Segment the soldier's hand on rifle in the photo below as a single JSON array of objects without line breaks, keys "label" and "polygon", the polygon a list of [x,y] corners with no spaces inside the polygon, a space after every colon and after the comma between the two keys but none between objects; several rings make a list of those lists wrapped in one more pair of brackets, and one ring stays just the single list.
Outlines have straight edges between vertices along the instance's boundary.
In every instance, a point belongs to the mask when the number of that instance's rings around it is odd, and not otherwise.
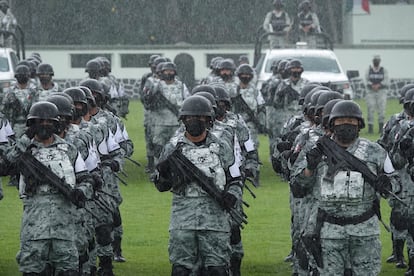
[{"label": "soldier's hand on rifle", "polygon": [[322,154],[321,150],[317,147],[313,147],[307,154],[306,152],[307,168],[308,169],[312,171],[315,170],[319,163],[321,162],[322,158]]},{"label": "soldier's hand on rifle", "polygon": [[77,207],[82,208],[85,206],[85,203],[87,199],[84,193],[79,189],[73,189],[71,192],[70,196],[71,202],[77,206]]},{"label": "soldier's hand on rifle", "polygon": [[95,191],[100,191],[102,188],[103,184],[103,180],[100,174],[95,172],[90,175],[92,175],[93,183],[93,187]]},{"label": "soldier's hand on rifle", "polygon": [[283,141],[279,143],[278,143],[276,147],[277,147],[278,151],[281,153],[285,151],[286,150],[290,150],[292,146],[292,143],[288,141]]},{"label": "soldier's hand on rifle", "polygon": [[376,191],[385,197],[385,196],[389,194],[389,191],[392,191],[392,185],[389,177],[384,174],[380,174],[382,175],[378,176],[376,187]]},{"label": "soldier's hand on rifle", "polygon": [[223,196],[223,200],[225,209],[228,210],[234,208],[236,201],[237,203],[237,197],[232,194],[228,192],[225,192]]}]

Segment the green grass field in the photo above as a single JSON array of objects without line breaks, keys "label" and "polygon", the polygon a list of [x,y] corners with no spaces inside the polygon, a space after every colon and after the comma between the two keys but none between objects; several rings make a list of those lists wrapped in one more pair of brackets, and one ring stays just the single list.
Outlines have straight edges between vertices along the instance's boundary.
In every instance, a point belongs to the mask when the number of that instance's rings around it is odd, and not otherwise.
[{"label": "green grass field", "polygon": [[[125,122],[131,139],[134,141],[135,147],[133,158],[143,165],[139,168],[127,161],[125,171],[128,175],[128,186],[121,185],[122,194],[124,199],[121,209],[124,229],[123,246],[123,254],[127,259],[127,263],[115,263],[114,273],[119,276],[154,275],[170,275],[170,267],[167,250],[168,240],[168,229],[171,197],[170,193],[159,193],[149,181],[143,169],[146,164],[142,109],[140,102],[135,101],[130,104],[130,114]],[[261,187],[254,190],[258,198],[254,199],[246,192],[245,199],[252,206],[246,210],[249,222],[242,233],[245,250],[245,255],[242,266],[242,274],[247,275],[291,275],[290,264],[283,262],[284,257],[289,253],[291,244],[290,239],[290,212],[288,203],[289,193],[288,185],[275,175],[269,162],[267,137],[261,136],[260,158],[263,164],[261,171]],[[19,234],[22,206],[18,196],[16,188],[7,186],[7,179],[3,178],[4,198],[0,203],[1,222],[0,227],[0,275],[5,276],[20,275],[15,257],[19,247]],[[391,253],[390,234],[382,228],[382,242],[383,246],[382,255],[383,263],[381,275],[403,275],[404,270],[395,269],[394,264],[388,264],[384,261]],[[395,99],[388,102],[387,113],[387,119],[392,114],[400,111],[401,107]],[[383,218],[388,224],[389,218],[389,208],[384,200],[382,206]],[[367,129],[362,129],[361,135],[375,141],[378,137],[378,128],[373,135],[367,135]],[[360,102],[364,112],[366,108],[364,102]]]}]

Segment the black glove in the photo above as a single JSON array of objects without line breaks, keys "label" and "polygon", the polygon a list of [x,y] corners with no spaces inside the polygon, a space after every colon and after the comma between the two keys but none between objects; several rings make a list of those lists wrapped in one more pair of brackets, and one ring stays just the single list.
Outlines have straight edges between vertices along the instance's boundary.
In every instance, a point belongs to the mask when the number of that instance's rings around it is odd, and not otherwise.
[{"label": "black glove", "polygon": [[232,194],[228,192],[225,192],[223,196],[223,201],[225,209],[228,210],[234,207],[237,200],[237,198]]},{"label": "black glove", "polygon": [[71,202],[77,206],[77,207],[82,208],[85,206],[86,198],[86,197],[83,192],[79,189],[73,189],[71,192],[70,196]]},{"label": "black glove", "polygon": [[98,173],[95,172],[90,175],[92,175],[93,183],[93,187],[95,191],[100,191],[102,189],[103,185],[103,181],[102,176]]},{"label": "black glove", "polygon": [[307,168],[310,170],[315,170],[319,163],[321,162],[322,158],[322,153],[318,147],[313,147],[307,154],[306,152]]},{"label": "black glove", "polygon": [[379,193],[383,196],[385,197],[387,195],[389,191],[392,191],[392,185],[389,177],[384,174],[382,174],[377,178],[376,191]]},{"label": "black glove", "polygon": [[292,146],[292,143],[288,141],[283,141],[279,143],[278,142],[277,146],[276,146],[279,152],[284,152],[286,150],[290,150]]},{"label": "black glove", "polygon": [[113,172],[119,172],[120,168],[119,162],[115,160],[112,160],[110,164],[110,167]]}]

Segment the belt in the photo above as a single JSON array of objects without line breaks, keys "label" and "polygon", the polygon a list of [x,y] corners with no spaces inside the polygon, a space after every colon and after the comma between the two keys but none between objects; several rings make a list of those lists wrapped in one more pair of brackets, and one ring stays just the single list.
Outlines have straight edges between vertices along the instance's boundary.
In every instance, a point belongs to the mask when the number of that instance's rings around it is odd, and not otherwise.
[{"label": "belt", "polygon": [[353,225],[361,223],[369,219],[373,216],[375,215],[375,213],[373,209],[371,209],[361,214],[361,215],[349,217],[341,217],[333,215],[331,215],[320,209],[319,210],[320,212],[324,212],[324,221],[330,223],[339,225],[343,226],[353,224]]}]

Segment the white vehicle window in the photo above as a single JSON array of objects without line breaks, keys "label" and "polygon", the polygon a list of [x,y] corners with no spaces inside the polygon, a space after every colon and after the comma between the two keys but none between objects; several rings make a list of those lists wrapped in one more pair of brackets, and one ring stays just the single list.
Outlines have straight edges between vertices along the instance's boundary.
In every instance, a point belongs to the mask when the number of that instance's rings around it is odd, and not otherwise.
[{"label": "white vehicle window", "polygon": [[[336,73],[340,73],[340,70],[336,61],[336,60],[324,57],[306,57],[300,56],[302,57],[296,57],[292,56],[291,58],[298,59],[302,62],[304,69],[304,71],[313,72],[323,72]],[[268,60],[266,64],[265,72],[270,73],[271,73],[270,67],[273,62],[276,59],[271,59],[273,60]]]},{"label": "white vehicle window", "polygon": [[8,72],[10,69],[8,59],[5,57],[0,57],[0,72]]}]

